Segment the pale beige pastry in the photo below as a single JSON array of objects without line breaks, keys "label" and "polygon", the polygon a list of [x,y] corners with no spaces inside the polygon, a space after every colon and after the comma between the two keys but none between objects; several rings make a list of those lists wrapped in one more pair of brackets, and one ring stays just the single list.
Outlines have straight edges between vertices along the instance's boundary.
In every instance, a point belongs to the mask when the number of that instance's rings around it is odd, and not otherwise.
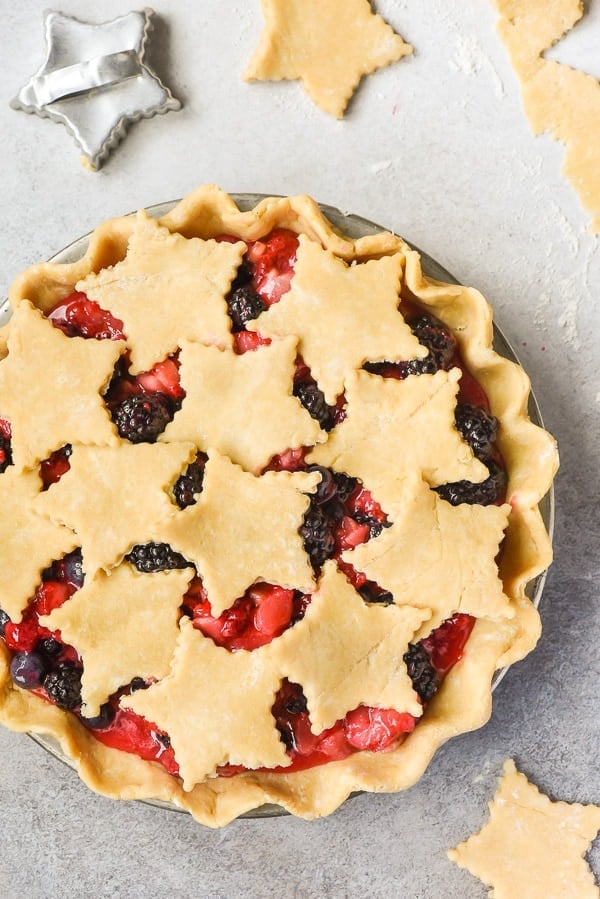
[{"label": "pale beige pastry", "polygon": [[[526,417],[529,382],[521,367],[494,352],[491,310],[477,290],[429,280],[415,251],[389,231],[354,239],[337,231],[310,197],[268,198],[246,212],[214,185],[197,189],[156,222],[143,213],[105,222],[92,234],[84,257],[70,264],[40,263],[18,276],[9,293],[14,317],[0,339],[0,494],[9,512],[2,524],[0,595],[0,720],[15,730],[51,734],[91,788],[111,797],[170,800],[213,828],[269,801],[307,819],[330,814],[353,791],[397,791],[415,784],[444,740],[483,725],[490,715],[493,674],[532,650],[540,633],[540,619],[525,590],[550,562],[551,545],[538,507],[558,466],[555,441]],[[36,400],[22,411],[14,396],[26,389]]]},{"label": "pale beige pastry", "polygon": [[520,896],[535,899],[598,899],[600,893],[592,872],[584,858],[600,827],[600,806],[553,802],[518,772],[512,759],[504,763],[504,774],[493,800],[489,805],[490,818],[481,831],[448,852],[448,857],[484,882],[490,889],[489,896],[495,899],[513,899]]},{"label": "pale beige pastry", "polygon": [[574,26],[584,13],[584,0],[553,0],[552,4],[541,0],[492,0],[500,14],[498,31],[509,52],[512,63],[521,83],[523,104],[532,128],[536,134],[547,132],[566,145],[564,172],[577,192],[582,204],[592,215],[591,229],[600,232],[600,83],[592,76],[552,60],[543,59],[542,54]]},{"label": "pale beige pastry", "polygon": [[342,117],[349,101],[361,78],[411,53],[412,49],[380,16],[375,14],[368,0],[344,0],[343,6],[336,0],[261,0],[265,23],[261,39],[243,76],[247,80],[300,80],[312,100],[323,110],[338,118]]}]

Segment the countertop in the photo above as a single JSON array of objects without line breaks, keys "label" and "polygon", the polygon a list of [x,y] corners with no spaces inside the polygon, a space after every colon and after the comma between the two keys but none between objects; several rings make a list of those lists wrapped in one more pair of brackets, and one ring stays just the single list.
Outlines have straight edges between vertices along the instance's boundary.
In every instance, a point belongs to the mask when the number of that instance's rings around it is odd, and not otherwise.
[{"label": "countertop", "polygon": [[[463,282],[478,287],[494,306],[496,318],[530,375],[547,427],[559,441],[562,465],[556,484],[555,556],[542,601],[543,635],[534,653],[511,669],[495,692],[492,719],[481,731],[455,739],[440,750],[420,783],[402,795],[359,795],[326,819],[308,823],[291,817],[238,821],[215,833],[184,815],[133,802],[117,803],[91,793],[72,772],[24,736],[0,730],[0,893],[6,897],[189,897],[406,897],[410,899],[482,899],[484,885],[446,860],[445,851],[482,826],[505,759],[509,757],[552,798],[600,803],[598,686],[600,670],[598,459],[600,395],[598,333],[600,325],[598,240],[587,232],[588,217],[560,171],[565,149],[549,137],[533,137],[521,107],[517,80],[495,31],[495,13],[490,2],[376,0],[376,8],[415,49],[415,54],[365,79],[341,122],[318,110],[296,82],[245,84],[240,77],[259,37],[262,20],[258,0],[172,0],[161,4],[147,59],[183,104],[183,110],[137,123],[97,174],[82,168],[77,147],[61,125],[10,109],[8,103],[44,59],[43,0],[15,4],[0,0],[2,187],[0,278],[3,292],[23,267],[48,257],[107,217],[182,195],[201,183],[213,182],[232,192],[303,193],[391,228],[429,253]],[[63,0],[61,12],[102,22],[130,10],[123,2]],[[600,838],[588,858],[600,877]]]}]

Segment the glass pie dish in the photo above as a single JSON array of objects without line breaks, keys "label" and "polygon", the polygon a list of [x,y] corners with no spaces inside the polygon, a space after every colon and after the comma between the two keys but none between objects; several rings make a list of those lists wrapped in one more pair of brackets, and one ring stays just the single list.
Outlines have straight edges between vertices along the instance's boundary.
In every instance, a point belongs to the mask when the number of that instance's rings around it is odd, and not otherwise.
[{"label": "glass pie dish", "polygon": [[[352,238],[360,238],[380,233],[383,229],[379,226],[353,215],[346,215],[331,207],[321,206],[321,212],[336,229]],[[68,264],[77,261],[85,254],[89,239],[88,235],[75,241],[51,259],[51,263]],[[441,265],[426,254],[419,251],[424,273],[428,278],[450,284],[459,284]],[[494,325],[494,350],[501,356],[519,365],[517,356],[498,326]],[[54,755],[72,767],[76,767],[75,763],[63,753],[58,742],[48,735],[32,734],[33,739]],[[553,524],[553,494],[551,489],[540,502],[540,510],[546,530],[551,537]],[[280,805],[266,804],[244,813],[239,817],[266,817],[288,813]],[[545,574],[539,574],[528,583],[527,594],[536,608],[539,604],[543,589]],[[253,209],[266,197],[254,194],[238,194],[231,196],[241,211]],[[534,395],[530,392],[528,402],[529,419],[539,427],[543,427],[541,416]],[[174,201],[150,207],[147,211],[153,218],[160,218],[168,213],[178,204]],[[184,812],[176,803],[150,799],[143,800],[161,807]],[[506,672],[506,666],[495,671],[492,682],[492,690],[496,687]],[[9,316],[6,307],[3,311],[5,319]]]}]

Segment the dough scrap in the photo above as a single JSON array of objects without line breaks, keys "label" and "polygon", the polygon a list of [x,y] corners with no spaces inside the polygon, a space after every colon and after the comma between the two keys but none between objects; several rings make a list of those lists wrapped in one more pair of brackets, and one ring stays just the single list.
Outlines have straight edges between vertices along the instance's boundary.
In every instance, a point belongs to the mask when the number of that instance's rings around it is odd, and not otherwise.
[{"label": "dough scrap", "polygon": [[541,54],[560,39],[577,23],[584,13],[583,0],[554,0],[550,4],[545,0],[492,0],[501,15],[497,30],[509,52],[513,66],[521,82],[523,106],[534,133],[550,132],[553,137],[567,145],[563,171],[577,192],[582,204],[592,215],[591,230],[600,234],[600,83],[592,76],[551,60],[544,59]]}]

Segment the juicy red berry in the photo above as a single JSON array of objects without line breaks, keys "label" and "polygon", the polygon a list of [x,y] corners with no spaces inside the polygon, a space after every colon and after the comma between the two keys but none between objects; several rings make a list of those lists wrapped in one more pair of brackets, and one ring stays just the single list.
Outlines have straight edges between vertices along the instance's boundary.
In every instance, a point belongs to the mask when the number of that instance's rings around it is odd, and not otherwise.
[{"label": "juicy red berry", "polygon": [[15,684],[27,690],[31,690],[41,685],[48,671],[48,660],[44,655],[38,652],[33,651],[31,652],[20,652],[13,656],[10,665],[10,674]]},{"label": "juicy red berry", "polygon": [[466,480],[445,484],[434,488],[441,498],[455,506],[461,504],[475,504],[487,506],[502,502],[506,491],[507,477],[505,469],[493,460],[489,459],[485,463],[490,473],[487,479],[479,483],[474,483]]},{"label": "juicy red berry", "polygon": [[53,452],[48,459],[44,460],[40,463],[40,473],[42,480],[44,489],[46,489],[51,485],[58,482],[63,475],[70,469],[70,457],[72,453],[72,448],[70,444],[66,445]]},{"label": "juicy red berry", "polygon": [[246,257],[252,271],[252,283],[254,288],[268,306],[279,301],[282,295],[288,291],[291,283],[298,245],[297,235],[287,229],[276,229],[264,238],[250,243]]},{"label": "juicy red berry", "polygon": [[181,554],[177,552],[167,543],[151,543],[135,545],[125,558],[134,565],[137,570],[144,573],[149,573],[168,570],[183,569],[191,565]]},{"label": "juicy red berry", "polygon": [[367,707],[359,707],[346,715],[344,728],[346,739],[354,749],[365,751],[381,751],[393,745],[403,734],[411,732],[415,726],[415,718],[407,712],[402,713],[392,709],[383,709]]},{"label": "juicy red berry", "polygon": [[249,283],[236,288],[227,297],[228,310],[232,321],[232,330],[234,333],[244,330],[247,323],[252,320],[256,319],[267,307],[259,295],[253,289]]},{"label": "juicy red berry", "polygon": [[271,339],[254,332],[248,331],[241,331],[234,334],[234,349],[237,354],[242,354],[249,351],[253,351],[262,346],[266,346],[271,343]]},{"label": "juicy red berry", "polygon": [[54,326],[60,329],[69,337],[77,336],[86,338],[105,339],[124,339],[123,322],[113,317],[111,313],[101,308],[96,302],[91,300],[83,292],[75,292],[54,306],[47,316]]},{"label": "juicy red berry", "polygon": [[334,426],[334,408],[327,404],[323,393],[314,381],[299,381],[294,383],[293,390],[293,394],[297,397],[313,419],[317,421],[322,429],[329,432]]},{"label": "juicy red berry", "polygon": [[81,669],[70,663],[66,662],[60,664],[43,679],[43,686],[50,699],[61,708],[69,710],[76,708],[81,705]]},{"label": "juicy red berry", "polygon": [[462,657],[466,645],[475,623],[475,619],[469,615],[462,613],[458,613],[445,621],[428,636],[421,641],[423,647],[428,654],[435,669],[442,679]]},{"label": "juicy red berry", "polygon": [[407,667],[408,674],[415,690],[424,704],[430,701],[437,691],[440,684],[440,678],[432,663],[430,655],[421,644],[409,644],[408,651],[404,654],[403,659]]},{"label": "juicy red berry", "polygon": [[202,490],[204,472],[207,456],[203,453],[198,453],[196,459],[189,465],[184,474],[179,477],[174,486],[173,493],[176,502],[181,510],[196,503],[196,497]]},{"label": "juicy red berry", "polygon": [[455,418],[456,426],[462,437],[471,447],[475,456],[481,460],[487,460],[493,452],[493,445],[496,438],[498,423],[497,419],[485,409],[467,404],[458,404],[455,410]]},{"label": "juicy red berry", "polygon": [[121,437],[135,444],[145,442],[154,443],[159,435],[173,418],[174,412],[174,406],[169,397],[161,393],[155,394],[139,394],[127,397],[114,407],[111,414],[114,422]]}]

